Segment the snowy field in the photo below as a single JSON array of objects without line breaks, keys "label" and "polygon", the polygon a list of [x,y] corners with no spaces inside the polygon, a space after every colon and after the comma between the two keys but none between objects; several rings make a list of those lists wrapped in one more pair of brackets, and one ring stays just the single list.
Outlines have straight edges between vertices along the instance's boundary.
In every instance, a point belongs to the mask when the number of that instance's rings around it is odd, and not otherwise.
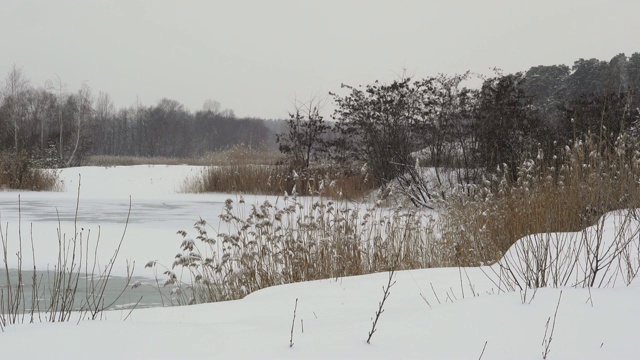
[{"label": "snowy field", "polygon": [[[501,292],[485,274],[487,268],[408,270],[398,273],[370,344],[365,342],[389,276],[385,273],[294,284],[264,289],[237,301],[181,307],[155,308],[107,312],[103,321],[9,325],[0,336],[0,349],[3,358],[87,359],[198,358],[306,358],[533,359],[541,359],[547,349],[547,359],[640,359],[640,283],[637,279],[629,286],[588,290],[580,288],[541,289],[536,292]],[[14,253],[18,234],[18,195],[20,199],[23,242],[29,238],[32,230],[38,268],[43,269],[56,262],[58,225],[65,234],[73,234],[78,178],[81,174],[80,202],[77,223],[78,231],[91,231],[92,240],[100,230],[100,257],[107,260],[122,234],[131,196],[131,216],[115,273],[126,274],[126,260],[136,261],[135,275],[150,277],[154,274],[143,266],[149,259],[170,265],[180,241],[177,230],[190,230],[199,216],[211,222],[217,218],[228,195],[198,195],[177,193],[187,176],[196,174],[200,168],[185,166],[137,166],[109,168],[71,168],[62,171],[66,191],[60,193],[0,192],[0,218],[9,241],[10,253]],[[615,219],[612,215],[605,225],[605,238],[614,238]],[[259,198],[247,198],[247,202],[264,200]]]}]

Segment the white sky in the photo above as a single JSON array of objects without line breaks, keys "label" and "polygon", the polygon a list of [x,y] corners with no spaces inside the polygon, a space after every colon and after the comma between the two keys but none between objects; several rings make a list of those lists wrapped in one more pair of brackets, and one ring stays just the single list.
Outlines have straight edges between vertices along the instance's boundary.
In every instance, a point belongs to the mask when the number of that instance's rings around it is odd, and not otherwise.
[{"label": "white sky", "polygon": [[534,65],[571,64],[580,57],[607,60],[622,51],[628,55],[640,50],[640,0],[495,0],[353,1],[345,0],[299,1],[271,0],[196,1],[0,0],[0,73],[2,80],[14,63],[21,66],[33,85],[40,86],[57,75],[75,92],[85,79],[95,92],[104,91],[111,95],[117,107],[130,106],[137,100],[149,106],[164,97],[177,100],[192,110],[200,109],[207,98],[215,99],[241,116],[284,118],[294,101],[326,96],[329,91],[339,91],[341,82],[354,85],[393,80],[406,69],[408,74],[421,77],[442,73],[453,74],[469,70],[486,73],[490,67],[498,67],[508,72],[525,70]]}]

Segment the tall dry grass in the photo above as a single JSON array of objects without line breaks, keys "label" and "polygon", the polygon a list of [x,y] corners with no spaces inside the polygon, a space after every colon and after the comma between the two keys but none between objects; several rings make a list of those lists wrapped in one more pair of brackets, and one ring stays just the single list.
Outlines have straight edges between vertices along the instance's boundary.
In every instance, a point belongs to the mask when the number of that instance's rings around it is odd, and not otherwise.
[{"label": "tall dry grass", "polygon": [[554,166],[545,165],[544,154],[540,153],[537,158],[525,162],[518,170],[518,180],[513,183],[505,173],[496,175],[473,188],[473,196],[462,195],[451,197],[449,204],[449,210],[442,219],[445,241],[456,244],[457,256],[463,264],[475,265],[495,261],[517,240],[528,234],[576,231],[593,224],[604,213],[618,209],[640,207],[640,147],[636,140],[621,136],[612,147],[603,148],[593,137],[565,146],[560,156],[553,157]]},{"label": "tall dry grass", "polygon": [[95,155],[86,157],[83,161],[83,166],[99,166],[103,167],[124,166],[147,165],[182,165],[205,166],[246,165],[250,164],[255,165],[272,165],[282,161],[284,157],[277,151],[267,147],[261,147],[257,148],[240,144],[236,144],[232,148],[216,152],[210,152],[200,156],[188,157],[151,157],[129,156]]},{"label": "tall dry grass", "polygon": [[[335,201],[319,198],[284,197],[276,204],[266,201],[261,204],[246,204],[241,198],[236,205],[230,198],[226,203],[224,211],[213,225],[201,219],[195,225],[193,231],[178,231],[182,239],[180,252],[170,268],[164,269],[167,278],[164,285],[176,287],[174,293],[184,295],[176,300],[181,303],[195,303],[236,299],[261,288],[287,283],[365,274],[390,270],[437,266],[439,259],[433,220],[428,214],[397,208],[392,210],[375,207],[356,206],[343,200]],[[148,266],[162,266],[151,261]]]},{"label": "tall dry grass", "polygon": [[368,175],[357,172],[345,172],[341,170],[325,167],[319,167],[302,172],[297,172],[286,165],[264,165],[241,164],[226,166],[213,166],[204,170],[197,176],[186,181],[183,192],[191,192],[195,193],[208,192],[275,195],[292,194],[307,196],[322,195],[331,198],[361,199],[375,189],[376,185]]},{"label": "tall dry grass", "polygon": [[283,162],[285,158],[284,155],[275,149],[264,146],[262,147],[253,147],[242,144],[237,144],[227,150],[217,152],[213,152],[205,154],[204,158],[207,159],[207,165],[217,166],[234,165],[232,166],[245,165],[275,165]]},{"label": "tall dry grass", "polygon": [[244,194],[281,195],[286,193],[307,196],[322,195],[333,198],[345,197],[349,199],[361,199],[377,186],[370,178],[368,174],[357,171],[348,171],[325,165],[319,165],[303,170],[294,170],[290,165],[286,164],[286,158],[281,153],[266,149],[257,149],[238,145],[227,151],[209,154],[208,159],[209,167],[196,176],[186,181],[182,190],[190,193],[212,192]]}]

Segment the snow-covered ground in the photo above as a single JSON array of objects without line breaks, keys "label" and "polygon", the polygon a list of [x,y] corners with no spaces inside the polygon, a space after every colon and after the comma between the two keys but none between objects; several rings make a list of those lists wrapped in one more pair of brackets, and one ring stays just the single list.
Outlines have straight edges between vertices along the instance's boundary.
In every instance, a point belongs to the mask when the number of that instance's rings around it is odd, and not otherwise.
[{"label": "snow-covered ground", "polygon": [[[9,325],[0,336],[0,349],[3,358],[58,358],[63,359],[114,358],[384,358],[463,359],[485,359],[542,359],[546,340],[550,339],[548,359],[636,359],[640,357],[640,329],[637,325],[640,315],[640,282],[603,289],[543,289],[528,293],[525,302],[521,292],[501,293],[480,268],[407,270],[398,273],[370,344],[365,342],[389,276],[385,273],[294,284],[264,289],[237,301],[182,307],[158,308],[106,312],[106,321]],[[55,262],[57,246],[58,211],[63,232],[72,234],[78,176],[82,174],[77,228],[91,229],[92,237],[100,226],[102,256],[110,256],[110,250],[120,240],[131,195],[132,211],[117,272],[124,273],[124,259],[136,260],[136,274],[145,276],[144,262],[154,258],[169,265],[181,239],[174,233],[181,229],[189,230],[199,217],[214,221],[228,195],[194,195],[177,193],[186,177],[200,170],[194,166],[138,166],[109,168],[74,168],[61,171],[67,191],[58,193],[0,192],[0,217],[10,242],[17,238],[18,198],[20,194],[22,213],[22,237],[28,239],[32,223],[37,265],[40,269]],[[612,237],[613,226],[605,226],[605,236]],[[289,347],[293,323],[293,346]]]}]

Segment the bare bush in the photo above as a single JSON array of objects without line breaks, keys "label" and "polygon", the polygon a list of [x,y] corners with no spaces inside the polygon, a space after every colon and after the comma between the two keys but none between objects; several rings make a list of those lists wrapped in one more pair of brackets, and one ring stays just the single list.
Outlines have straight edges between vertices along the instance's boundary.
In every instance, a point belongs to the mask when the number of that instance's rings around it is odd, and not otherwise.
[{"label": "bare bush", "polygon": [[[513,245],[501,260],[496,263],[498,270],[493,275],[500,288],[509,291],[525,291],[530,288],[549,287],[612,287],[619,284],[628,285],[634,280],[640,269],[640,225],[637,210],[627,210],[605,214],[595,224],[578,232],[537,234],[526,236]],[[607,223],[614,223],[613,228],[604,228]]]},{"label": "bare bush", "polygon": [[17,154],[9,153],[0,153],[0,188],[5,188],[20,189],[36,191],[55,191],[60,190],[61,186],[56,171],[38,168],[26,152],[21,152]]},{"label": "bare bush", "polygon": [[[104,311],[112,307],[124,293],[130,283],[134,264],[126,266],[128,274],[124,285],[108,300],[105,295],[109,286],[110,277],[126,233],[130,211],[130,207],[122,236],[111,257],[105,265],[100,265],[97,256],[100,240],[100,233],[98,233],[96,240],[92,243],[90,231],[86,233],[77,227],[78,203],[74,219],[74,234],[68,237],[62,233],[60,227],[57,234],[58,248],[57,262],[53,268],[45,271],[39,271],[36,266],[35,249],[32,237],[30,240],[33,268],[29,270],[23,269],[23,257],[29,253],[23,247],[21,223],[18,224],[18,234],[17,269],[9,269],[9,241],[0,222],[0,238],[4,263],[4,279],[0,279],[0,329],[7,325],[38,321],[55,322],[71,321],[73,313],[78,313],[78,320],[86,318],[94,320],[100,317]],[[30,285],[24,275],[31,271]],[[80,285],[84,285],[84,292],[80,292]],[[9,274],[16,273],[16,278]],[[27,299],[27,292],[32,295]]]}]

